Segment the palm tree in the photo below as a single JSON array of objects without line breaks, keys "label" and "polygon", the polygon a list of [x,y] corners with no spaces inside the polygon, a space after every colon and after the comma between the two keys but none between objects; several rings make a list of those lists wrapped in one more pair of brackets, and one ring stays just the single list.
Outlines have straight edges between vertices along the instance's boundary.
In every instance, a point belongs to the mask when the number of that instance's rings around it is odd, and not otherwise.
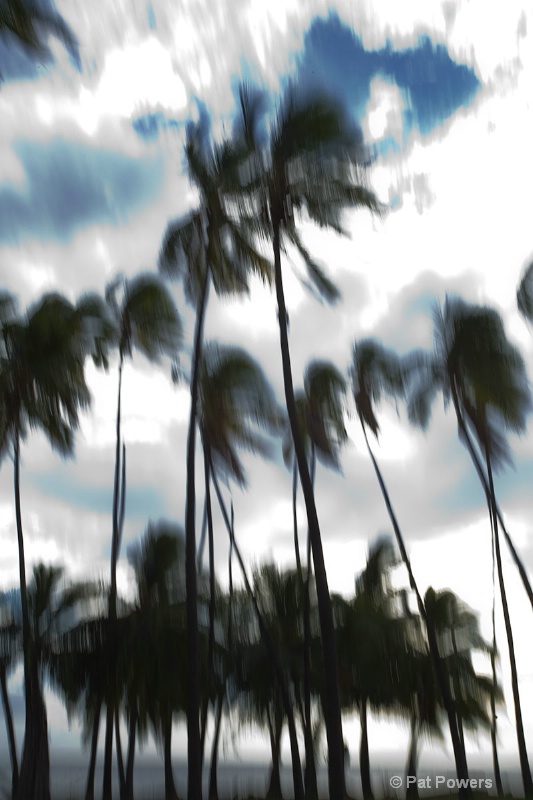
[{"label": "palm tree", "polygon": [[[348,437],[344,425],[344,396],[346,389],[345,379],[331,362],[314,360],[308,364],[305,372],[303,389],[294,394],[300,430],[307,456],[312,484],[314,489],[317,456],[326,465],[340,471],[339,450]],[[312,568],[310,553],[310,538],[308,532],[305,587],[303,608],[304,630],[304,726],[306,759],[305,780],[306,792],[309,798],[317,797],[316,768],[314,758],[314,747],[311,715],[310,660],[310,584]],[[303,585],[303,578],[300,560],[296,503],[298,476],[298,467],[295,455],[290,424],[287,424],[283,445],[283,458],[288,467],[292,461],[293,477],[293,515],[294,537],[297,570]]]},{"label": "palm tree", "polygon": [[[109,585],[100,582],[94,591],[90,608],[84,618],[61,637],[61,650],[62,658],[57,661],[55,680],[67,701],[67,710],[71,713],[76,712],[82,721],[82,741],[86,744],[91,743],[85,795],[85,800],[94,800],[94,786],[100,718],[103,706],[109,703],[116,709],[121,701],[127,671],[124,666],[125,659],[118,659],[123,647],[130,642],[131,626],[129,622],[132,610],[118,594],[117,599],[117,619],[112,627],[109,617]],[[121,782],[121,792],[125,790],[125,777]],[[131,657],[127,664],[131,667]]]},{"label": "palm tree", "polygon": [[[133,798],[133,763],[136,727],[143,735],[149,718],[157,739],[163,742],[165,782],[165,800],[175,800],[177,796],[174,784],[171,759],[172,714],[185,708],[185,690],[183,657],[179,655],[185,651],[183,616],[184,538],[181,528],[164,520],[155,523],[150,522],[141,542],[128,547],[128,559],[135,572],[137,596],[136,605],[132,617],[132,647],[135,654],[135,668],[129,671],[128,703],[130,707],[130,741],[126,780],[126,795],[129,800]],[[125,654],[131,665],[131,650]]]},{"label": "palm tree", "polygon": [[426,610],[432,621],[439,643],[439,648],[446,666],[446,670],[454,697],[458,726],[461,738],[464,743],[464,726],[474,729],[480,726],[490,727],[490,705],[493,699],[501,702],[502,696],[499,686],[490,679],[475,673],[472,661],[472,652],[491,654],[492,648],[481,636],[477,615],[469,608],[450,590],[436,592],[431,587],[425,592],[424,601]]},{"label": "palm tree", "polygon": [[314,223],[342,232],[341,213],[345,206],[362,206],[378,213],[380,206],[373,193],[361,185],[363,163],[360,137],[354,136],[342,112],[330,99],[322,97],[299,97],[293,86],[288,90],[273,122],[266,147],[261,146],[258,130],[261,105],[250,90],[241,86],[241,136],[249,154],[246,166],[241,172],[241,178],[246,185],[247,196],[240,201],[241,220],[271,240],[273,251],[276,295],[286,402],[307,514],[315,571],[326,681],[325,690],[326,729],[329,749],[329,774],[330,796],[336,800],[345,797],[344,748],[338,686],[334,623],[314,494],[303,442],[300,434],[294,394],[288,335],[288,324],[281,261],[283,241],[293,244],[303,259],[310,282],[319,295],[330,301],[338,299],[338,291],[310,255],[301,241],[296,225],[298,212],[305,212]]},{"label": "palm tree", "polygon": [[[429,647],[447,715],[452,742],[458,778],[468,780],[468,772],[465,749],[459,733],[453,699],[445,673],[436,635],[431,619],[427,614],[423,600],[415,579],[403,537],[380,469],[370,445],[367,433],[367,427],[378,437],[379,427],[374,411],[374,403],[379,402],[384,392],[390,395],[404,394],[404,375],[401,363],[392,352],[388,351],[373,340],[365,340],[354,346],[351,373],[353,390],[356,407],[368,450],[393,528],[400,552],[408,573],[410,585],[415,594],[420,615],[426,627]],[[460,790],[465,796],[469,794],[468,781]]]},{"label": "palm tree", "polygon": [[[280,413],[271,388],[258,364],[243,350],[209,343],[204,351],[200,368],[198,407],[198,418],[204,455],[205,491],[205,504],[208,538],[210,599],[209,614],[208,664],[212,680],[214,676],[213,657],[215,621],[215,581],[213,524],[211,502],[211,473],[233,478],[241,486],[245,485],[244,469],[236,448],[243,447],[266,456],[270,454],[270,443],[267,437],[259,432],[261,427],[267,432],[275,433],[279,431]],[[208,697],[207,694],[202,715],[202,744],[205,735]]]},{"label": "palm tree", "polygon": [[191,402],[187,443],[187,477],[185,517],[188,654],[188,700],[187,715],[188,737],[188,799],[196,800],[202,796],[202,756],[199,725],[200,697],[199,676],[195,516],[195,451],[199,372],[202,355],[204,323],[210,286],[212,282],[217,293],[248,292],[248,275],[251,270],[268,282],[272,271],[267,260],[252,248],[249,236],[233,214],[227,198],[235,191],[238,159],[234,146],[227,141],[213,147],[208,141],[202,122],[188,127],[185,154],[190,181],[199,192],[199,207],[184,217],[170,223],[165,234],[159,258],[159,268],[167,277],[182,278],[186,297],[196,311],[190,384]]},{"label": "palm tree", "polygon": [[[200,367],[198,403],[198,417],[204,454],[210,562],[213,566],[213,531],[210,507],[210,485],[213,484],[230,540],[242,570],[246,587],[252,601],[263,641],[272,661],[287,716],[293,761],[294,796],[302,797],[300,762],[293,716],[285,679],[276,648],[270,636],[252,588],[238,547],[219,485],[219,476],[230,477],[242,486],[245,481],[244,471],[236,448],[241,447],[267,455],[270,450],[270,443],[261,430],[275,434],[281,430],[281,416],[272,390],[258,364],[241,349],[210,344],[205,350]],[[213,628],[213,610],[210,615]]]},{"label": "palm tree", "polygon": [[[340,471],[339,450],[347,438],[344,422],[344,397],[346,390],[346,381],[340,372],[331,362],[319,360],[311,360],[306,368],[303,389],[295,392],[295,401],[299,423],[299,428],[306,452],[311,478],[314,479],[317,458],[326,465]],[[283,457],[287,468],[292,466],[293,478],[293,508],[294,540],[297,569],[301,574],[296,505],[298,470],[290,425],[288,421],[283,441]]]},{"label": "palm tree", "polygon": [[500,316],[493,309],[468,304],[458,298],[446,298],[444,308],[434,310],[435,348],[433,357],[415,360],[414,384],[410,401],[410,418],[424,428],[429,420],[431,404],[437,391],[442,390],[446,404],[451,398],[458,422],[460,438],[467,448],[486,494],[509,652],[518,746],[525,796],[533,795],[533,785],[524,734],[513,637],[502,568],[499,533],[499,511],[493,482],[493,468],[498,468],[511,459],[504,429],[520,432],[524,430],[526,415],[531,403],[523,359],[517,349],[508,341]]},{"label": "palm tree", "polygon": [[82,314],[59,294],[48,294],[19,318],[13,314],[13,304],[5,295],[2,301],[3,317],[0,346],[0,451],[12,450],[14,466],[14,491],[19,560],[26,706],[26,726],[19,784],[19,798],[49,799],[49,760],[46,715],[38,674],[38,667],[31,631],[26,574],[20,491],[20,447],[29,429],[41,428],[54,448],[64,457],[73,453],[73,433],[79,422],[79,409],[88,407],[90,396],[84,374],[84,363],[87,352],[87,335]]},{"label": "palm tree", "polygon": [[[119,277],[106,288],[106,299],[110,320],[115,326],[114,336],[110,327],[107,342],[101,342],[102,348],[101,359],[103,366],[107,366],[106,346],[116,344],[119,356],[118,375],[118,391],[116,425],[116,446],[112,519],[111,578],[109,601],[109,614],[111,625],[116,621],[116,599],[117,595],[116,572],[121,543],[125,506],[125,449],[121,439],[121,401],[122,377],[125,357],[131,357],[135,348],[151,361],[157,361],[162,353],[175,358],[181,338],[181,322],[173,300],[168,290],[155,274],[145,273],[129,280]],[[111,797],[111,766],[114,707],[109,701],[107,705],[103,797]]]},{"label": "palm tree", "polygon": [[407,649],[405,654],[406,658],[402,663],[407,674],[400,683],[406,689],[406,696],[402,702],[406,709],[409,716],[410,732],[409,744],[405,775],[406,791],[406,798],[418,798],[417,774],[420,749],[420,740],[423,735],[434,740],[443,738],[440,714],[442,699],[436,678],[432,659],[424,640],[420,647],[412,647]]},{"label": "palm tree", "polygon": [[0,598],[0,685],[11,764],[12,777],[11,786],[11,797],[16,799],[18,790],[19,769],[12,711],[8,691],[7,680],[9,673],[13,670],[19,659],[21,650],[20,633],[20,626],[17,619],[18,615],[13,602],[13,594],[3,593]]},{"label": "palm tree", "polygon": [[[492,648],[480,635],[477,615],[449,590],[436,592],[430,587],[424,595],[424,605],[428,616],[431,620],[438,640],[439,648],[454,697],[457,722],[461,738],[464,743],[464,727],[475,731],[480,727],[490,727],[490,704],[502,701],[501,689],[495,681],[477,673],[473,668],[472,652],[492,653]],[[406,692],[403,702],[410,715],[411,732],[406,775],[416,779],[420,736],[424,733],[429,737],[442,739],[441,717],[443,709],[442,697],[428,650],[427,639],[421,619],[410,611],[406,597],[404,604],[404,613],[410,624],[410,646],[407,651],[407,660],[399,663],[402,670],[400,683]],[[418,798],[417,784],[412,782],[407,787],[407,797]]]},{"label": "palm tree", "polygon": [[[95,592],[95,587],[88,583],[68,584],[63,582],[63,568],[38,564],[33,569],[32,577],[27,587],[27,597],[30,622],[32,653],[37,674],[37,686],[44,704],[43,687],[45,679],[66,703],[69,714],[72,706],[74,681],[71,674],[74,663],[63,644],[70,630]],[[5,617],[0,636],[2,655],[0,662],[0,675],[12,765],[12,798],[18,798],[18,772],[14,732],[6,684],[6,672],[15,665],[18,654],[22,652],[22,627],[21,623],[22,607],[20,593],[13,591],[10,596],[4,595],[2,607]]]},{"label": "palm tree", "polygon": [[357,579],[354,597],[348,601],[336,597],[343,709],[357,709],[361,720],[360,768],[363,796],[365,800],[373,800],[368,741],[367,713],[370,708],[379,713],[389,713],[400,710],[404,690],[398,678],[400,665],[405,659],[408,630],[398,602],[398,594],[392,587],[390,575],[392,568],[398,563],[391,539],[381,537],[370,548],[366,567]]},{"label": "palm tree", "polygon": [[[281,739],[284,726],[287,720],[275,670],[259,631],[253,605],[248,594],[234,596],[239,615],[235,633],[235,657],[234,678],[237,690],[236,705],[238,712],[239,726],[257,726],[268,734],[271,751],[271,765],[266,797],[279,799],[282,795],[280,774],[281,760]],[[286,621],[289,627],[298,619],[293,612],[292,619],[276,617],[275,605],[283,605],[282,575],[273,563],[254,570],[253,589],[261,609],[265,624],[279,653],[286,680],[291,692],[299,691],[292,683],[291,668],[294,664],[294,652],[280,634]]]}]

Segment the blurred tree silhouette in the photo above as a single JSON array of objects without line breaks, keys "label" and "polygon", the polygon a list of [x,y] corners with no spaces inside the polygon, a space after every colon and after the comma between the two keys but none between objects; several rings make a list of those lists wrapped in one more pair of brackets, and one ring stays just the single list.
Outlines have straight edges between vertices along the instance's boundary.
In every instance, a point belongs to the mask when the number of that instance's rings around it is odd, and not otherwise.
[{"label": "blurred tree silhouette", "polygon": [[33,797],[37,800],[49,800],[49,757],[46,712],[39,680],[38,665],[32,634],[26,574],[20,491],[20,445],[30,429],[42,429],[54,449],[64,456],[72,455],[74,443],[73,432],[79,423],[79,409],[89,406],[90,396],[84,374],[84,360],[89,351],[86,318],[81,308],[76,308],[59,294],[47,294],[23,316],[16,316],[14,300],[5,294],[1,297],[0,380],[0,453],[12,452],[14,464],[14,486],[21,600],[26,709],[26,726],[18,792],[19,798]]},{"label": "blurred tree silhouette", "polygon": [[[508,340],[499,314],[491,308],[469,304],[457,297],[447,297],[443,308],[436,307],[434,311],[435,345],[433,355],[414,354],[411,358],[411,393],[409,401],[409,414],[412,421],[425,429],[429,421],[431,405],[438,391],[442,391],[446,405],[451,400],[457,417],[460,439],[467,448],[486,494],[509,652],[518,746],[525,796],[533,795],[533,785],[524,734],[513,636],[501,560],[499,532],[500,514],[494,489],[493,470],[512,460],[505,431],[523,432],[531,402],[524,362],[519,352]],[[531,600],[531,588],[522,564],[506,530],[502,528],[505,536]]]},{"label": "blurred tree silhouette", "polygon": [[200,702],[199,684],[197,595],[196,572],[195,499],[195,446],[199,372],[202,355],[204,323],[211,281],[218,294],[247,293],[249,273],[253,272],[268,282],[271,278],[270,263],[255,250],[248,230],[244,229],[231,210],[231,198],[238,190],[239,155],[230,141],[214,146],[210,143],[204,120],[188,126],[185,156],[190,181],[197,189],[200,196],[198,208],[180,219],[172,221],[167,227],[159,256],[159,270],[169,277],[182,279],[186,297],[196,311],[190,383],[191,401],[187,443],[187,478],[185,515],[188,653],[188,708],[187,713],[188,735],[188,800],[197,800],[201,795],[202,750],[198,723]]},{"label": "blurred tree silhouette", "polygon": [[[295,391],[295,401],[300,433],[306,452],[312,485],[314,490],[317,457],[326,465],[340,471],[339,450],[347,438],[344,422],[344,397],[346,390],[346,380],[330,361],[312,360],[306,367],[303,390]],[[306,796],[311,800],[318,795],[314,749],[313,725],[311,717],[310,654],[311,641],[310,620],[310,583],[312,572],[310,538],[308,530],[307,543],[305,587],[302,611],[304,624],[304,725],[306,758],[305,765],[305,780]],[[297,511],[298,468],[290,424],[288,419],[283,444],[284,463],[293,470],[293,490],[292,494],[294,542],[297,570],[303,585],[304,580],[301,565],[299,550]]]},{"label": "blurred tree silhouette", "polygon": [[344,765],[344,747],[337,675],[337,665],[333,614],[324,560],[321,535],[311,479],[299,427],[295,401],[288,335],[288,321],[283,284],[281,253],[286,243],[293,245],[302,258],[311,288],[321,297],[331,302],[338,298],[339,292],[307,251],[297,230],[298,212],[304,212],[317,224],[342,233],[341,217],[344,207],[363,207],[377,213],[382,209],[374,194],[362,184],[365,159],[360,136],[349,123],[343,110],[327,97],[316,95],[299,96],[297,89],[291,84],[282,100],[272,123],[266,143],[261,134],[262,118],[265,106],[259,93],[242,84],[240,91],[241,116],[236,129],[242,140],[242,147],[247,156],[241,177],[247,191],[239,197],[239,218],[261,237],[268,237],[273,247],[276,295],[286,404],[306,508],[315,572],[322,639],[325,676],[325,718],[329,752],[329,785],[331,797],[340,798],[345,794]]},{"label": "blurred tree silhouette", "polygon": [[[99,340],[98,363],[107,368],[108,364],[108,350],[112,347],[117,347],[119,356],[118,375],[118,391],[116,425],[116,446],[112,517],[111,576],[109,600],[109,614],[111,625],[116,619],[116,572],[121,542],[125,508],[125,447],[121,438],[121,398],[124,358],[131,357],[135,348],[153,362],[157,362],[163,353],[175,359],[181,339],[181,322],[173,300],[167,288],[155,274],[145,273],[127,281],[121,275],[108,285],[105,296],[106,305],[102,312],[102,335]],[[103,782],[103,793],[105,798],[111,797],[112,787],[111,781],[113,721],[116,710],[108,698],[106,702],[106,737]]]},{"label": "blurred tree silhouette", "polygon": [[[415,594],[420,615],[426,628],[430,653],[447,715],[458,777],[464,780],[468,778],[468,770],[464,743],[460,737],[453,697],[449,687],[436,636],[431,619],[427,614],[423,600],[415,579],[402,532],[398,523],[383,476],[370,445],[367,433],[367,426],[378,439],[379,427],[374,411],[374,404],[380,401],[384,393],[394,396],[403,395],[405,391],[404,368],[397,357],[374,340],[368,339],[354,345],[352,365],[350,369],[355,402],[365,441],[387,509],[401,555],[408,573],[410,585]],[[468,796],[470,791],[466,782],[459,791],[464,796]]]}]

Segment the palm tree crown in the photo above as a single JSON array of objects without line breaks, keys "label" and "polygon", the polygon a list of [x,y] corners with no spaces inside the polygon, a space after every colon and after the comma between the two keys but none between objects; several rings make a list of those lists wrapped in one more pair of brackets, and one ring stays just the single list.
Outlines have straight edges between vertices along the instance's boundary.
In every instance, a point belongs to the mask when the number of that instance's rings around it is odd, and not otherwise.
[{"label": "palm tree crown", "polygon": [[231,477],[241,486],[245,484],[244,468],[237,452],[237,448],[244,448],[265,456],[271,452],[271,443],[266,434],[275,434],[281,430],[281,414],[273,391],[258,363],[241,348],[219,345],[211,341],[205,348],[200,369],[198,417],[203,443],[217,473]]},{"label": "palm tree crown", "polygon": [[470,426],[482,448],[488,447],[493,467],[497,467],[511,459],[504,431],[508,430],[520,433],[525,430],[527,413],[532,405],[524,362],[517,348],[507,339],[501,318],[494,309],[469,304],[457,297],[447,297],[443,308],[436,307],[434,311],[435,335],[434,356],[423,362],[412,391],[409,404],[410,419],[425,428],[429,422],[431,403],[438,391],[442,391],[446,406],[451,399],[456,410]]}]

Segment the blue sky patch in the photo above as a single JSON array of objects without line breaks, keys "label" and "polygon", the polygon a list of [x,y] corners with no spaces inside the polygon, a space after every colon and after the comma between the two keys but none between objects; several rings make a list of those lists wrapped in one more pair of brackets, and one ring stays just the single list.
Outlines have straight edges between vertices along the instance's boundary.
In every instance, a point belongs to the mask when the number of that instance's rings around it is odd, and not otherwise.
[{"label": "blue sky patch", "polygon": [[26,172],[26,186],[21,190],[6,184],[0,186],[0,242],[17,243],[27,238],[56,239],[67,240],[79,229],[95,223],[123,224],[129,216],[154,200],[164,179],[163,163],[160,157],[137,161],[126,156],[57,138],[45,143],[19,141],[13,146]]},{"label": "blue sky patch", "polygon": [[404,114],[404,127],[407,133],[415,126],[426,136],[444,122],[459,108],[470,104],[481,85],[473,70],[452,60],[445,46],[434,44],[428,36],[419,37],[417,46],[401,50],[394,50],[390,41],[382,50],[366,51],[360,38],[333,13],[326,18],[315,18],[305,37],[303,52],[297,58],[297,81],[304,88],[317,86],[338,96],[360,123],[364,118],[370,97],[370,87],[373,79],[380,76],[401,88],[407,108]]},{"label": "blue sky patch", "polygon": [[132,121],[132,126],[137,134],[145,141],[153,141],[157,139],[161,131],[170,130],[178,131],[185,123],[171,118],[168,118],[161,112],[143,114]]},{"label": "blue sky patch", "polygon": [[[46,495],[65,502],[70,506],[98,513],[109,514],[111,525],[112,497],[112,486],[93,486],[77,482],[61,471],[61,473],[50,473],[35,475],[30,478],[31,483]],[[126,496],[126,517],[144,522],[151,518],[158,518],[166,513],[166,504],[163,494],[150,487],[139,487],[128,485]]]}]

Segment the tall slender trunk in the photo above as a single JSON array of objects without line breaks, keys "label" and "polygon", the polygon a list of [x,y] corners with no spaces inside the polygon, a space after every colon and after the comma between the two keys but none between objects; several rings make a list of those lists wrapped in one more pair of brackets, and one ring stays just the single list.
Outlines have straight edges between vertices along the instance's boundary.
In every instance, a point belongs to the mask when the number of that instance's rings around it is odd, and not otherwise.
[{"label": "tall slender trunk", "polygon": [[25,693],[25,730],[23,751],[18,786],[18,800],[50,800],[50,771],[48,741],[47,718],[39,677],[37,660],[32,640],[26,579],[24,544],[21,512],[20,491],[20,430],[16,425],[14,445],[14,491],[19,563],[19,572],[22,619],[24,679]]},{"label": "tall slender trunk", "polygon": [[[456,704],[456,710],[457,724],[460,738],[463,748],[465,747],[464,732],[463,720],[459,709],[460,709],[462,701],[462,689],[459,676],[456,668],[452,668],[452,683],[454,695],[454,701]],[[454,627],[452,621],[451,632],[451,636],[452,646],[456,664],[457,664],[459,655],[458,650]]]},{"label": "tall slender trunk", "polygon": [[217,708],[215,718],[215,724],[212,748],[209,783],[208,800],[218,800],[218,786],[217,779],[218,759],[219,745],[224,698],[224,692],[220,692],[218,699]]},{"label": "tall slender trunk", "polygon": [[109,643],[108,656],[109,661],[108,672],[111,677],[111,685],[107,685],[106,710],[106,723],[104,753],[103,786],[102,791],[103,800],[112,800],[112,761],[114,714],[115,699],[113,695],[116,688],[117,672],[117,638],[116,634],[117,612],[117,580],[116,575],[118,558],[120,549],[120,521],[122,504],[121,499],[121,449],[121,402],[122,380],[124,357],[121,351],[119,358],[116,428],[116,444],[112,512],[112,532],[110,578],[110,587],[108,605],[109,634],[110,639]]},{"label": "tall slender trunk", "polygon": [[287,316],[282,279],[280,237],[280,218],[273,218],[273,243],[276,291],[285,395],[287,409],[306,509],[313,557],[322,642],[325,684],[324,707],[329,756],[328,771],[330,800],[345,800],[344,746],[338,679],[338,667],[333,613],[325,566],[321,535],[312,486],[305,454],[305,450],[299,428],[294,394],[288,337]]},{"label": "tall slender trunk", "polygon": [[384,480],[373,452],[370,446],[364,421],[360,414],[360,421],[362,426],[366,444],[387,509],[401,554],[402,559],[408,571],[410,585],[415,594],[420,615],[425,625],[428,638],[428,645],[446,713],[451,736],[458,780],[464,781],[459,791],[459,796],[463,798],[470,797],[468,769],[465,750],[458,729],[456,711],[450,689],[449,681],[440,654],[436,634],[431,620],[427,615],[423,600],[416,583],[401,531],[396,518]]},{"label": "tall slender trunk", "polygon": [[[456,389],[452,381],[451,388],[452,398],[459,428],[464,442],[473,463],[486,496],[487,502],[490,508],[492,501],[489,483],[483,469],[480,459],[472,441],[463,417]],[[530,582],[525,568],[504,523],[503,517],[501,511],[495,498],[494,497],[495,514],[505,538],[514,562],[520,575],[525,590],[533,610],[533,589]]]},{"label": "tall slender trunk", "polygon": [[363,698],[361,705],[360,715],[361,727],[360,752],[360,771],[363,796],[364,800],[373,800],[373,795],[371,783],[368,737],[367,710],[367,699]]},{"label": "tall slender trunk", "polygon": [[271,749],[272,762],[271,767],[270,778],[266,796],[267,800],[278,800],[282,797],[280,771],[281,763],[281,749],[282,717],[275,720],[271,720],[269,714],[269,734]]},{"label": "tall slender trunk", "polygon": [[137,706],[135,702],[133,708],[130,713],[129,728],[128,746],[125,781],[125,794],[126,800],[133,800],[133,791],[134,785],[133,781],[134,773],[134,765],[136,742],[137,721],[138,719]]},{"label": "tall slender trunk", "polygon": [[202,800],[202,757],[199,725],[200,707],[198,616],[197,601],[196,543],[195,528],[195,468],[196,418],[198,395],[199,369],[202,355],[203,332],[209,285],[209,268],[207,264],[196,316],[194,340],[194,355],[191,380],[191,400],[187,444],[185,531],[186,542],[185,551],[186,604],[187,632],[187,732],[188,800]]},{"label": "tall slender trunk", "polygon": [[[405,783],[406,787],[406,800],[418,800],[419,794],[418,792],[417,779],[418,743],[419,729],[419,723],[415,713],[411,714],[410,731],[410,739],[408,757],[406,767]],[[407,782],[410,777],[411,781]]]},{"label": "tall slender trunk", "polygon": [[[310,538],[308,530],[306,559],[307,565],[307,571],[304,588],[304,606],[303,610],[304,634],[304,715],[305,765],[304,781],[306,796],[306,800],[316,800],[318,796],[318,791],[311,714],[311,630],[310,607],[310,584],[312,572],[311,545]],[[314,490],[316,465],[316,452],[313,444],[311,455],[311,481]]]},{"label": "tall slender trunk", "polygon": [[85,800],[94,800],[94,789],[97,749],[102,702],[99,697],[96,709],[91,738],[90,758],[85,795]]},{"label": "tall slender trunk", "polygon": [[492,755],[495,780],[498,798],[503,798],[504,794],[499,761],[497,742],[497,729],[496,696],[497,683],[496,660],[497,647],[496,636],[496,567],[495,548],[494,525],[492,517],[492,511],[489,506],[491,522],[492,543],[492,583],[493,587],[492,610],[492,645],[490,655],[492,679],[491,704],[491,726],[490,730]]},{"label": "tall slender trunk", "polygon": [[115,735],[117,759],[117,767],[119,779],[119,792],[120,800],[125,800],[126,788],[126,784],[124,764],[120,730],[120,717],[118,705],[115,709]]},{"label": "tall slender trunk", "polygon": [[295,549],[296,567],[301,580],[302,578],[302,572],[299,548],[298,526],[297,511],[297,497],[298,475],[298,469],[296,457],[294,455],[293,465],[292,488],[292,502],[293,524],[294,545]]},{"label": "tall slender trunk", "polygon": [[203,765],[207,724],[210,696],[214,681],[214,662],[213,658],[214,650],[215,616],[215,575],[214,552],[214,539],[210,487],[209,456],[206,450],[205,442],[203,442],[204,456],[205,502],[208,536],[209,568],[209,619],[207,665],[206,684],[202,710],[201,727],[201,752]]},{"label": "tall slender trunk", "polygon": [[121,398],[123,363],[123,356],[121,353],[119,365],[117,409],[116,422],[116,444],[112,514],[112,535],[111,558],[111,582],[109,598],[109,617],[112,622],[116,620],[117,611],[116,607],[117,601],[117,585],[116,570],[120,546],[120,534],[119,517],[121,486]]},{"label": "tall slender trunk", "polygon": [[178,796],[175,787],[172,765],[171,743],[172,733],[172,713],[169,711],[163,722],[163,735],[164,759],[165,800],[177,800]]},{"label": "tall slender trunk", "polygon": [[211,465],[210,472],[215,490],[226,528],[242,572],[246,590],[251,600],[258,623],[260,634],[272,664],[278,683],[289,730],[295,800],[304,800],[304,790],[293,709],[286,683],[285,676],[280,662],[279,655],[273,643],[265,623],[247,574],[246,568],[234,535],[234,531],[229,519],[216,474]]},{"label": "tall slender trunk", "polygon": [[104,753],[103,779],[102,788],[102,800],[112,800],[112,761],[113,739],[113,726],[114,710],[113,705],[108,696],[106,708],[106,725],[105,730]]},{"label": "tall slender trunk", "polygon": [[205,540],[207,533],[207,513],[205,501],[204,502],[204,506],[202,520],[202,524],[200,536],[200,539],[197,550],[197,569],[198,573],[202,573],[202,567],[203,553],[205,544]]},{"label": "tall slender trunk", "polygon": [[0,664],[0,683],[8,741],[12,773],[11,795],[14,800],[17,796],[19,776],[18,762],[13,720],[7,685],[7,681],[6,668],[4,664]]},{"label": "tall slender trunk", "polygon": [[485,452],[493,521],[494,525],[494,540],[497,570],[508,646],[511,671],[511,680],[515,712],[516,730],[523,785],[526,799],[533,799],[533,782],[530,769],[524,733],[515,654],[513,636],[506,594],[501,557],[496,504],[490,454],[487,440],[485,446]]}]

